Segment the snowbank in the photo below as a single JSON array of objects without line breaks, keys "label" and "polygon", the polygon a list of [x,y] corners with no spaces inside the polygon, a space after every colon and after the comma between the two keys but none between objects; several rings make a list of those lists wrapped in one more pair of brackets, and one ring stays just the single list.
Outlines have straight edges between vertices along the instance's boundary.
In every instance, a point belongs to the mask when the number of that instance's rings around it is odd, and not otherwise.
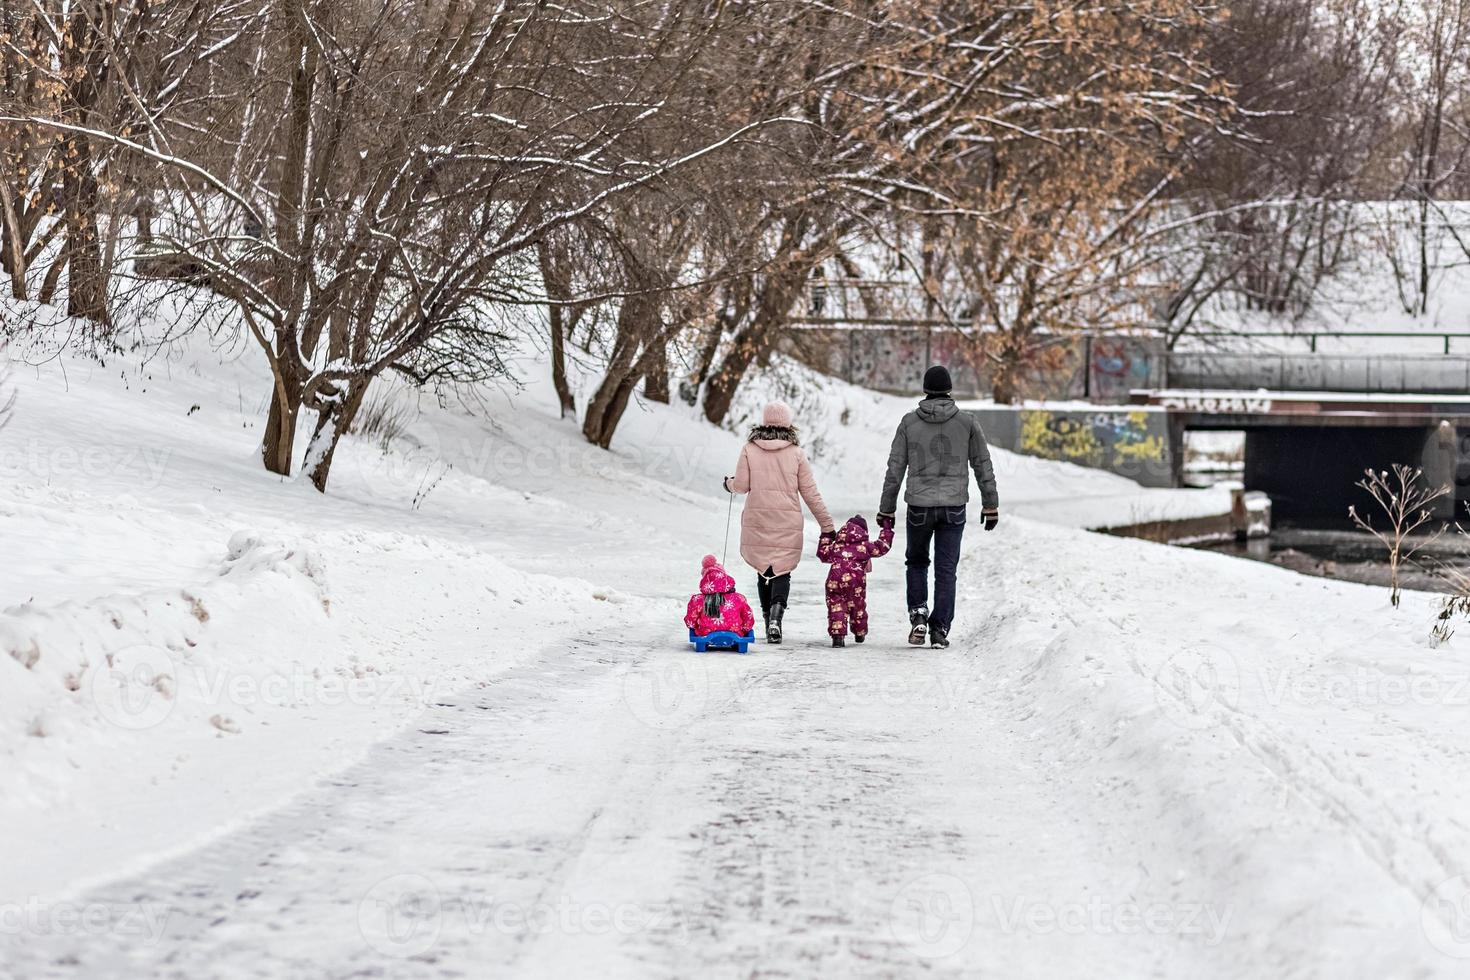
[{"label": "snowbank", "polygon": [[1098,815],[1129,813],[1156,824],[1154,832],[1125,839],[1138,861],[1134,874],[1103,892],[1172,909],[1205,909],[1228,920],[1227,939],[1189,963],[1211,975],[1260,975],[1245,963],[1266,963],[1280,976],[1463,976],[1463,908],[1455,904],[1470,890],[1470,835],[1461,822],[1470,770],[1462,715],[1470,703],[1470,672],[1461,647],[1433,649],[1426,633],[1435,611],[1429,596],[1411,595],[1395,615],[1382,589],[1313,579],[1268,567],[1123,539],[1090,537],[1032,524],[994,543],[988,572],[973,594],[990,602],[981,645],[1005,697],[1008,722],[1086,784]]},{"label": "snowbank", "polygon": [[215,577],[185,588],[46,605],[30,603],[0,611],[0,710],[0,740],[14,784],[8,787],[34,806],[52,802],[74,770],[64,759],[90,757],[113,762],[130,735],[165,725],[164,736],[175,742],[191,729],[239,732],[239,722],[228,713],[220,679],[287,677],[297,671],[321,679],[323,670],[344,670],[346,658],[327,620],[329,606],[319,563],[311,554],[241,533],[233,539]]}]

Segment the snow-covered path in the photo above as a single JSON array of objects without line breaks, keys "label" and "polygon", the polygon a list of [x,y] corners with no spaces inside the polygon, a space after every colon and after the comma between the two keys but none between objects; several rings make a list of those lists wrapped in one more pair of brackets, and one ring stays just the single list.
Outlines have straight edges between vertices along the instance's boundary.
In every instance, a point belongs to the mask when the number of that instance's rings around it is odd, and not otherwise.
[{"label": "snow-covered path", "polygon": [[[541,650],[491,684],[436,702],[413,728],[375,748],[367,760],[234,835],[77,900],[141,924],[96,936],[32,939],[8,961],[18,976],[460,976],[618,974],[648,976],[906,974],[928,965],[940,976],[1013,963],[1021,953],[1040,975],[1051,965],[1080,972],[1096,953],[1126,976],[1172,973],[1222,939],[1201,920],[1198,935],[1091,936],[1091,943],[1035,943],[1008,921],[1016,905],[1059,901],[1131,874],[1134,861],[1086,785],[1062,778],[1055,763],[1014,729],[985,651],[997,631],[982,630],[968,649],[941,656],[904,646],[899,623],[869,644],[834,654],[810,628],[820,626],[808,587],[795,643],[754,656],[696,656],[663,643],[642,646],[595,639]],[[638,600],[612,626],[636,633],[646,603]],[[976,604],[999,580],[976,575],[965,601]],[[880,587],[898,588],[898,566],[889,563]]]},{"label": "snow-covered path", "polygon": [[[1391,834],[1453,833],[1454,822],[1415,829],[1352,770],[1362,748],[1342,743],[1341,755],[1279,737],[1248,704],[1254,689],[1220,641],[1220,622],[1176,623],[1168,646],[1213,661],[1221,688],[1171,689],[1148,648],[1170,604],[1135,600],[1117,617],[1102,611],[1131,585],[1079,561],[1037,577],[1026,557],[1060,532],[1029,524],[968,541],[962,609],[975,621],[948,654],[907,649],[892,602],[885,602],[886,634],[836,653],[822,639],[812,571],[799,581],[791,644],[748,656],[696,656],[673,644],[620,642],[669,605],[655,590],[611,607],[609,629],[571,644],[534,644],[498,679],[438,700],[409,730],[376,746],[366,760],[235,833],[74,901],[112,923],[106,931],[30,936],[3,958],[16,977],[685,976],[1093,975],[1100,962],[1115,976],[1395,975],[1412,961],[1421,975],[1456,975],[1459,963],[1425,941],[1417,875],[1430,887],[1452,867],[1406,849],[1389,859],[1377,852]],[[874,592],[891,598],[900,587],[901,564],[878,563]],[[1140,544],[1100,538],[1093,555],[1101,565]],[[1236,564],[1218,558],[1223,598],[1233,599]],[[1429,736],[1404,756],[1432,751]],[[1298,928],[1275,928],[1288,913]]]}]

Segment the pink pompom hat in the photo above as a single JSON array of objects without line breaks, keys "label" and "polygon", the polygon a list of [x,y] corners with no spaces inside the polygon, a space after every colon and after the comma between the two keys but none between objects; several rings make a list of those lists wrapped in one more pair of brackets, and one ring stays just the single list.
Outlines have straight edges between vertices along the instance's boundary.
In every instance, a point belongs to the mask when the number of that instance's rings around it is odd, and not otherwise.
[{"label": "pink pompom hat", "polygon": [[773,401],[766,405],[763,412],[762,425],[784,428],[790,427],[793,422],[792,410],[787,404],[781,401]]}]

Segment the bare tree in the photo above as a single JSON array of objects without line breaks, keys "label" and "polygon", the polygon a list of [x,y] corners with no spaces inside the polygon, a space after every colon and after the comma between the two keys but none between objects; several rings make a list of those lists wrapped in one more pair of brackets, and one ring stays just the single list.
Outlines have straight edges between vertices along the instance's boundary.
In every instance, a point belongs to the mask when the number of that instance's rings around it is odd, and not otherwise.
[{"label": "bare tree", "polygon": [[687,304],[698,301],[695,293],[679,289],[699,238],[699,215],[691,210],[668,206],[663,198],[650,196],[629,201],[610,218],[607,232],[619,277],[620,294],[613,341],[604,379],[587,404],[582,430],[589,442],[608,449],[618,424],[638,384],[667,373],[668,345],[691,316]]},{"label": "bare tree", "polygon": [[230,48],[231,4],[119,4],[93,0],[38,0],[28,3],[0,0],[0,74],[0,266],[10,277],[12,294],[19,299],[31,296],[30,272],[46,262],[36,298],[49,303],[64,280],[68,314],[97,323],[105,333],[111,323],[109,289],[118,238],[135,213],[139,188],[125,167],[116,167],[119,145],[101,133],[129,135],[147,122],[156,126],[176,108],[193,72]]},{"label": "bare tree", "polygon": [[558,397],[562,418],[575,414],[576,403],[567,378],[567,343],[591,305],[577,300],[575,291],[576,269],[574,250],[584,248],[584,243],[572,235],[577,226],[573,225],[544,236],[536,245],[538,267],[547,298],[549,349],[553,385]]},{"label": "bare tree", "polygon": [[[1191,153],[1220,126],[1232,108],[1229,89],[1197,50],[1197,39],[1219,13],[1200,4],[1101,5],[1081,12],[1054,6],[1006,41],[1034,54],[1020,63],[982,64],[988,84],[963,112],[948,184],[966,207],[945,217],[939,242],[928,250],[962,290],[976,351],[989,366],[996,400],[1007,403],[1020,395],[1021,378],[1069,331],[1140,327],[1151,321],[1150,279],[1171,223],[1172,197]],[[1128,73],[1107,70],[1119,62],[1131,65]]]},{"label": "bare tree", "polygon": [[1400,574],[1402,566],[1445,531],[1443,524],[1431,534],[1414,538],[1415,533],[1432,522],[1433,515],[1429,505],[1450,493],[1449,486],[1429,487],[1422,483],[1423,471],[1403,464],[1394,464],[1391,469],[1392,475],[1387,471],[1365,470],[1365,477],[1355,484],[1370,494],[1386,521],[1386,528],[1374,527],[1371,515],[1361,516],[1354,505],[1349,508],[1349,516],[1357,527],[1375,537],[1385,548],[1390,568],[1390,602],[1395,609],[1399,606],[1401,594]]},{"label": "bare tree", "polygon": [[[326,485],[334,451],[374,376],[395,369],[421,382],[481,380],[499,373],[505,334],[487,327],[498,304],[535,301],[534,245],[550,234],[718,150],[764,120],[729,126],[715,139],[664,140],[662,154],[650,157],[635,132],[658,125],[683,66],[712,37],[698,7],[680,8],[669,18],[660,4],[420,3],[391,0],[375,7],[278,0],[264,17],[247,21],[253,36],[236,43],[250,71],[255,110],[243,111],[231,86],[195,91],[195,118],[149,126],[135,137],[88,130],[88,136],[153,161],[161,175],[160,211],[136,257],[171,266],[231,301],[266,356],[274,381],[261,457],[269,470],[289,474],[300,410],[317,412],[305,473],[320,490]],[[44,117],[36,122],[69,133],[78,126]]]},{"label": "bare tree", "polygon": [[[914,4],[869,6],[859,42],[823,41],[832,58],[808,79],[810,128],[823,139],[799,154],[807,170],[755,232],[769,255],[756,288],[704,389],[705,414],[721,422],[745,370],[776,347],[812,269],[841,252],[848,237],[879,238],[896,213],[923,228],[923,256],[904,260],[927,284],[945,276],[971,293],[970,316],[978,342],[997,368],[1003,398],[1045,332],[1110,318],[1132,320],[1141,303],[1130,289],[1143,267],[1129,247],[1155,207],[1163,205],[1176,168],[1159,177],[1156,164],[1198,130],[1216,125],[1228,95],[1193,49],[1189,32],[1214,14],[1203,4],[1157,0],[1143,5],[1039,4],[1025,16],[1008,7]],[[915,242],[896,239],[889,244],[905,254]],[[932,248],[942,233],[948,252]]]},{"label": "bare tree", "polygon": [[[1422,0],[1397,8],[1408,45],[1417,57],[1407,59],[1402,71],[1401,112],[1405,138],[1402,159],[1403,174],[1400,194],[1410,202],[1413,218],[1408,222],[1397,221],[1391,211],[1387,216],[1390,232],[1388,255],[1393,264],[1405,310],[1414,315],[1426,315],[1439,260],[1440,228],[1448,223],[1440,205],[1446,187],[1463,175],[1470,148],[1470,108],[1462,95],[1470,79],[1470,4],[1463,0]],[[1406,264],[1400,257],[1402,231],[1409,231],[1410,257]]]}]

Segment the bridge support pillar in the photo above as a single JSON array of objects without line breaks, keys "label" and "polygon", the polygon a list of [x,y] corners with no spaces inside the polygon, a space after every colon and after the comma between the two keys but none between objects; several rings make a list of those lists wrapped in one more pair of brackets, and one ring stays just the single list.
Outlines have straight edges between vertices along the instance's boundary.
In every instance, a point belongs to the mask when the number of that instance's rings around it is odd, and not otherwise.
[{"label": "bridge support pillar", "polygon": [[1438,425],[1429,429],[1424,442],[1420,464],[1426,485],[1433,487],[1446,486],[1451,492],[1434,503],[1434,516],[1439,519],[1453,520],[1456,511],[1457,499],[1463,491],[1456,487],[1455,483],[1458,460],[1458,435],[1453,423],[1443,419]]}]

